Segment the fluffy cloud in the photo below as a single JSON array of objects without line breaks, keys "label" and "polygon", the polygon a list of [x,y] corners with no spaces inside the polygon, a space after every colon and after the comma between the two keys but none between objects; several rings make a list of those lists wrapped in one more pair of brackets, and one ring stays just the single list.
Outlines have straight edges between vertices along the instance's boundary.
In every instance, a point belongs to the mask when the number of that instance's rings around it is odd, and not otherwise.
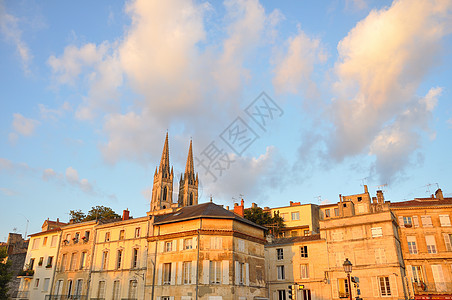
[{"label": "fluffy cloud", "polygon": [[40,113],[41,118],[46,120],[47,119],[56,120],[62,117],[66,112],[71,110],[72,109],[70,104],[66,100],[59,108],[55,109],[50,108],[46,106],[43,104],[38,104],[38,106]]},{"label": "fluffy cloud", "polygon": [[308,97],[312,98],[318,93],[317,88],[314,82],[311,78],[316,63],[322,63],[326,61],[327,57],[326,53],[321,44],[319,39],[315,39],[308,37],[300,28],[297,36],[289,38],[286,43],[287,51],[284,56],[277,59],[274,71],[275,75],[273,79],[273,85],[277,93],[282,93],[286,92],[293,93],[298,93],[301,89]]},{"label": "fluffy cloud", "polygon": [[[419,136],[416,130],[426,130],[439,89],[433,89],[421,104],[416,96],[422,78],[439,62],[442,38],[452,30],[450,14],[452,3],[445,1],[395,1],[391,7],[380,10],[373,10],[365,19],[358,23],[338,45],[339,59],[334,68],[337,78],[333,90],[338,96],[333,102],[329,113],[335,128],[328,140],[328,153],[336,161],[368,151],[376,157],[376,169],[382,182],[388,182],[395,174],[406,166],[410,156],[420,145],[417,141]],[[412,120],[411,115],[415,115],[423,120],[420,127]],[[401,159],[397,165],[393,165],[392,155]]]},{"label": "fluffy cloud", "polygon": [[31,136],[34,132],[36,128],[40,123],[39,121],[32,119],[24,117],[22,114],[16,113],[13,116],[12,128],[13,130],[14,131],[9,134],[9,139],[11,143],[15,143],[19,137],[19,135],[27,136]]},{"label": "fluffy cloud", "polygon": [[0,31],[7,41],[8,41],[14,45],[19,56],[22,62],[23,68],[26,73],[30,73],[29,65],[33,57],[27,44],[23,41],[22,36],[22,32],[20,29],[18,24],[19,22],[18,18],[12,15],[7,13],[3,2],[0,2]]}]

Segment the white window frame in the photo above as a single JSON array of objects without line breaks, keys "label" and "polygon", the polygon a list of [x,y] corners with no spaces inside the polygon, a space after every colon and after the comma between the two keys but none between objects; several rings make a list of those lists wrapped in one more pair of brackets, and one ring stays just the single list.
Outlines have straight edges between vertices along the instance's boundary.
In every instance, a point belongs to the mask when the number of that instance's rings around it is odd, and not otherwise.
[{"label": "white window frame", "polygon": [[222,268],[221,261],[210,261],[209,264],[209,280],[210,284],[221,284],[221,274]]},{"label": "white window frame", "polygon": [[437,249],[436,240],[434,235],[429,235],[425,236],[425,237],[427,248],[427,252],[430,254],[437,254]]},{"label": "white window frame", "polygon": [[407,236],[407,242],[408,246],[409,254],[418,254],[418,251],[416,237],[414,236]]},{"label": "white window frame", "polygon": [[295,221],[300,220],[300,214],[297,210],[297,212],[292,212],[291,215],[292,221]]},{"label": "white window frame", "polygon": [[285,269],[284,265],[278,265],[277,268],[277,280],[285,280]]},{"label": "white window frame", "polygon": [[372,238],[380,237],[383,236],[382,229],[382,227],[373,227],[372,226],[371,231]]},{"label": "white window frame", "polygon": [[276,251],[277,260],[283,260],[284,258],[284,252],[283,248],[277,248]]},{"label": "white window frame", "polygon": [[377,279],[379,288],[380,296],[383,297],[391,297],[392,295],[392,291],[390,283],[390,279],[389,276],[378,276]]},{"label": "white window frame", "polygon": [[308,264],[300,264],[300,278],[303,279],[308,279],[309,277],[309,268]]},{"label": "white window frame", "polygon": [[451,223],[449,215],[439,215],[439,216],[441,227],[450,227],[451,225]]}]

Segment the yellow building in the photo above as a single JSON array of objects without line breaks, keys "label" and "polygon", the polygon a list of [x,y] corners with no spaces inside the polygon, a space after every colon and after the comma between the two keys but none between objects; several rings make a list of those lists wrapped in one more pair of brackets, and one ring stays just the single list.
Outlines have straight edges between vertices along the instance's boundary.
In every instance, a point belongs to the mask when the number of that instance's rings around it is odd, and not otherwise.
[{"label": "yellow building", "polygon": [[452,299],[452,229],[451,225],[452,211],[452,198],[444,198],[441,189],[438,189],[433,197],[427,198],[416,198],[413,200],[394,203],[390,203],[390,207],[398,219],[399,224],[400,239],[402,243],[402,252],[406,267],[407,279],[407,285],[410,291],[410,295],[416,299]]},{"label": "yellow building", "polygon": [[294,202],[290,201],[290,205],[289,206],[273,208],[264,208],[265,211],[270,211],[271,214],[277,213],[283,218],[285,226],[282,231],[281,235],[282,237],[301,236],[307,236],[313,234],[319,233],[319,207],[314,204],[300,204],[300,202]]}]

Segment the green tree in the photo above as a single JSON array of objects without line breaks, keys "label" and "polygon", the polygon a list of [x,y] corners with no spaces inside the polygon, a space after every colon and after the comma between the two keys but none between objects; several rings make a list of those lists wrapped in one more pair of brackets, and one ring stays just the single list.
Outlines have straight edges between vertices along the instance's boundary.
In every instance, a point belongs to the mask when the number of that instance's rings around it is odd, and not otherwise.
[{"label": "green tree", "polygon": [[270,234],[277,236],[281,233],[282,228],[284,228],[284,222],[282,218],[276,213],[272,216],[270,212],[263,211],[263,209],[259,207],[253,207],[245,210],[244,215],[245,218],[259,225],[263,226],[267,228]]},{"label": "green tree", "polygon": [[10,281],[12,277],[12,275],[9,270],[11,263],[11,262],[6,260],[7,256],[7,251],[5,247],[1,247],[3,248],[0,248],[0,299],[8,299],[8,294],[7,296],[8,288],[8,284]]},{"label": "green tree", "polygon": [[96,207],[92,207],[90,211],[86,214],[84,213],[80,210],[70,210],[69,214],[72,220],[76,223],[85,222],[83,221],[100,220],[106,220],[111,219],[120,218],[121,216],[115,213],[110,207],[100,206],[94,206]]}]

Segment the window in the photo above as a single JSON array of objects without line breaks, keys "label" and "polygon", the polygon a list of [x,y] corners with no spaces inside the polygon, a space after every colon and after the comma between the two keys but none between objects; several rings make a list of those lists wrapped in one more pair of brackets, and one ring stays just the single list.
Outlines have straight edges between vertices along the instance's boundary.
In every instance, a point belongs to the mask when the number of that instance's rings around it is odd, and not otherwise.
[{"label": "window", "polygon": [[[77,296],[81,295],[82,293],[82,287],[83,281],[82,279],[78,279],[76,283],[74,295]],[[76,300],[79,297],[75,297]]]},{"label": "window", "polygon": [[104,240],[105,242],[109,242],[110,240],[110,232],[106,232],[105,235],[105,239]]},{"label": "window", "polygon": [[138,228],[135,228],[135,238],[139,238],[140,236],[140,232],[141,228],[140,227],[136,227]]},{"label": "window", "polygon": [[349,296],[349,285],[348,280],[343,278],[339,278],[338,281],[338,288],[339,298],[348,298]]},{"label": "window", "polygon": [[67,298],[70,298],[72,294],[72,280],[68,280],[68,285],[67,294]]},{"label": "window", "polygon": [[278,292],[278,300],[286,300],[286,294],[285,290],[280,290],[276,291]]},{"label": "window", "polygon": [[122,258],[123,250],[121,249],[117,251],[117,258],[116,269],[120,269],[121,268]]},{"label": "window", "polygon": [[331,217],[330,213],[330,209],[326,209],[325,212],[325,217],[327,218]]},{"label": "window", "polygon": [[43,246],[46,246],[48,238],[49,237],[44,237],[43,240]]},{"label": "window", "polygon": [[308,265],[306,264],[301,264],[300,267],[300,277],[301,279],[305,279],[309,278]]},{"label": "window", "polygon": [[380,292],[381,296],[391,296],[391,290],[390,288],[389,277],[385,276],[387,277],[379,277],[378,279],[380,288]]},{"label": "window", "polygon": [[120,298],[120,282],[119,280],[115,280],[113,284],[113,296],[112,300],[119,300]]},{"label": "window", "polygon": [[35,280],[35,286],[33,287],[38,288],[39,287],[39,283],[40,279],[38,278],[36,279]]},{"label": "window", "polygon": [[300,249],[300,257],[305,258],[309,257],[308,256],[308,251],[307,246],[301,246]]},{"label": "window", "polygon": [[193,198],[193,193],[194,192],[190,193],[189,205],[193,205],[193,200],[194,196]]},{"label": "window", "polygon": [[33,258],[31,258],[28,266],[28,269],[32,270],[34,266],[34,263],[35,259]]},{"label": "window", "polygon": [[45,278],[44,281],[42,292],[43,290],[44,292],[48,290],[50,281],[50,278]]},{"label": "window", "polygon": [[51,241],[50,247],[56,247],[57,243],[57,236],[52,236]]},{"label": "window", "polygon": [[338,208],[334,208],[334,214],[335,216],[339,216],[339,209]]},{"label": "window", "polygon": [[278,248],[276,249],[277,255],[277,260],[282,260],[284,259],[283,250],[282,248]]},{"label": "window", "polygon": [[34,250],[39,248],[39,244],[40,240],[39,238],[35,239],[33,241],[32,249]]},{"label": "window", "polygon": [[44,257],[40,257],[40,258],[38,262],[38,266],[42,266],[43,265]]},{"label": "window", "polygon": [[[210,261],[209,272],[210,283],[215,284],[220,284],[221,282],[221,261]],[[241,281],[240,284],[243,284]]]},{"label": "window", "polygon": [[99,281],[98,287],[97,296],[98,299],[102,299],[105,298],[105,281]]},{"label": "window", "polygon": [[186,284],[191,284],[191,275],[192,263],[190,262],[183,262],[183,283]]},{"label": "window", "polygon": [[165,245],[164,252],[171,252],[172,250],[172,241],[168,241],[164,243],[166,244]]},{"label": "window", "polygon": [[171,263],[164,263],[163,266],[163,284],[166,285],[170,285],[171,283]]},{"label": "window", "polygon": [[440,223],[442,227],[450,227],[451,225],[450,219],[449,215],[439,215]]},{"label": "window", "polygon": [[424,227],[432,227],[432,225],[431,216],[427,215],[423,215],[422,217],[421,215],[421,220],[423,228]]},{"label": "window", "polygon": [[81,238],[85,241],[83,242],[88,242],[90,237],[90,231],[85,231],[84,236]]},{"label": "window", "polygon": [[53,256],[49,256],[47,260],[46,268],[48,268],[52,267],[53,260]]},{"label": "window", "polygon": [[304,236],[309,236],[310,235],[310,231],[308,230],[304,230]]},{"label": "window", "polygon": [[446,251],[452,251],[452,234],[450,234],[444,233],[443,235],[445,243],[446,249]]},{"label": "window", "polygon": [[137,280],[130,280],[129,283],[129,288],[128,299],[136,299],[137,297],[137,284],[138,286]]},{"label": "window", "polygon": [[63,254],[62,257],[61,261],[60,268],[61,271],[65,271],[66,268],[67,254]]},{"label": "window", "polygon": [[413,278],[413,282],[417,284],[419,286],[424,282],[424,278],[423,273],[422,266],[412,266],[411,269],[412,267]]},{"label": "window", "polygon": [[404,226],[410,228],[408,227],[412,227],[412,217],[408,217],[404,216],[403,218],[403,222]]},{"label": "window", "polygon": [[360,195],[358,198],[357,196],[357,201],[360,202],[362,201],[362,197]]},{"label": "window", "polygon": [[189,239],[184,239],[184,249],[187,250],[188,250],[193,248],[192,241],[193,243],[193,239],[191,238],[187,238]]},{"label": "window", "polygon": [[103,251],[102,258],[102,263],[101,268],[102,270],[106,270],[108,266],[108,251]]},{"label": "window", "polygon": [[86,252],[82,252],[81,254],[80,261],[80,268],[81,270],[85,269],[86,265],[86,257],[87,253]]},{"label": "window", "polygon": [[71,257],[70,266],[70,270],[76,270],[76,253],[72,253]]},{"label": "window", "polygon": [[120,230],[119,236],[119,240],[123,240],[125,237],[125,230]]},{"label": "window", "polygon": [[245,241],[241,239],[238,239],[238,251],[241,252],[245,252]]},{"label": "window", "polygon": [[428,253],[432,254],[436,254],[437,253],[435,237],[431,235],[425,237],[426,239],[426,241]]},{"label": "window", "polygon": [[58,280],[56,283],[54,291],[55,296],[56,295],[61,295],[61,291],[63,284],[63,280]]},{"label": "window", "polygon": [[284,280],[285,278],[284,265],[279,265],[281,266],[277,266],[277,279],[280,280]]},{"label": "window", "polygon": [[211,240],[211,249],[218,249],[218,250],[222,249],[222,237],[212,237]]},{"label": "window", "polygon": [[379,248],[375,249],[375,258],[376,264],[382,264],[386,263],[385,249],[383,248]]},{"label": "window", "polygon": [[[167,197],[167,188],[165,185],[163,192],[163,201],[166,201]],[[166,173],[163,174],[166,175]]]},{"label": "window", "polygon": [[410,254],[418,254],[418,252],[416,242],[416,237],[414,236],[407,236],[408,248]]},{"label": "window", "polygon": [[70,234],[66,234],[66,240],[69,241],[71,240],[71,235]]},{"label": "window", "polygon": [[78,232],[76,232],[75,235],[74,240],[73,238],[75,244],[76,243],[78,242],[80,237],[80,233]]},{"label": "window", "polygon": [[138,266],[138,249],[136,248],[133,249],[132,258],[132,268],[137,268]]},{"label": "window", "polygon": [[299,212],[292,212],[291,215],[293,221],[301,219],[300,218]]},{"label": "window", "polygon": [[371,228],[371,233],[373,238],[377,237],[381,237],[382,235],[382,227],[373,227],[375,228]]}]

